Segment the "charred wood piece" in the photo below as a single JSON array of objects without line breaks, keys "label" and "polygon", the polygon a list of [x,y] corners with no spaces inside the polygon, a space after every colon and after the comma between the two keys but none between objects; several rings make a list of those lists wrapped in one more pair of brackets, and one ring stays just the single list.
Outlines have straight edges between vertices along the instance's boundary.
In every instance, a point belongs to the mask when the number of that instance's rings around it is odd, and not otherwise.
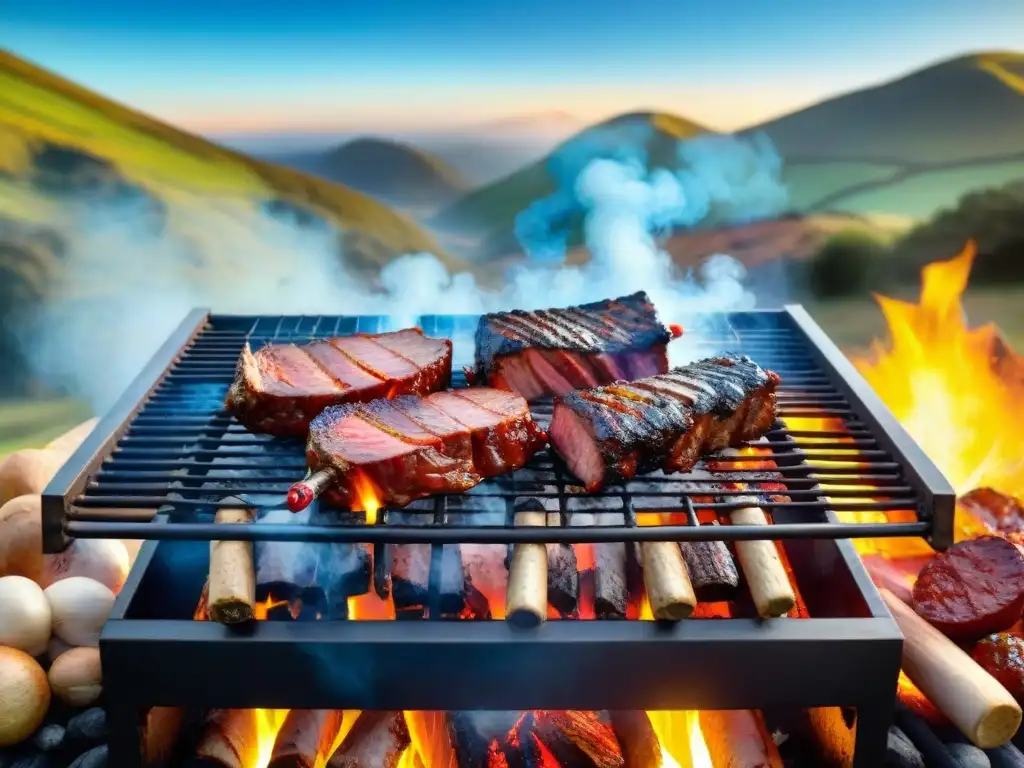
[{"label": "charred wood piece", "polygon": [[395,768],[411,741],[402,711],[362,711],[340,745],[327,762],[327,768]]},{"label": "charred wood piece", "polygon": [[339,710],[291,710],[285,720],[277,735],[268,768],[315,768],[319,756],[328,755],[341,729],[343,720],[343,712]]},{"label": "charred wood piece", "polygon": [[683,557],[697,598],[700,602],[719,602],[733,600],[739,592],[740,579],[737,567],[728,546],[722,541],[694,541],[680,543]]}]

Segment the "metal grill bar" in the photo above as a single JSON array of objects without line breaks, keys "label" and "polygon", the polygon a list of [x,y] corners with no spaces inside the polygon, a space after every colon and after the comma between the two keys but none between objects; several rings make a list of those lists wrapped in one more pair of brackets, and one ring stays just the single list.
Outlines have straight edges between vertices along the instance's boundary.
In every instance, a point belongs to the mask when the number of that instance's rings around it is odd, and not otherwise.
[{"label": "metal grill bar", "polygon": [[[438,499],[432,525],[412,527],[388,524],[386,512],[377,525],[284,525],[218,526],[209,521],[216,509],[255,506],[245,496],[281,496],[305,471],[303,445],[250,434],[224,409],[223,400],[242,346],[391,329],[387,317],[261,317],[190,314],[43,494],[44,550],[54,552],[66,547],[67,537],[327,541],[375,543],[472,543],[727,540],[925,536],[939,549],[951,543],[954,496],[951,488],[885,409],[858,374],[800,307],[779,311],[737,313],[717,317],[722,336],[681,340],[691,358],[726,351],[745,353],[780,375],[779,419],[767,436],[767,455],[720,457],[729,470],[706,474],[644,476],[595,496],[584,496],[560,461],[546,450],[513,475],[486,481],[466,495]],[[719,516],[746,505],[735,498],[752,494],[750,490],[714,490],[714,502],[692,502],[707,483],[765,483],[765,469],[747,465],[768,459],[775,463],[768,481],[783,486],[786,500],[763,498],[761,505],[768,512],[786,511],[787,523],[770,526],[697,526],[694,508]],[[495,506],[522,497],[557,499],[563,527],[535,529],[472,524],[474,515],[493,517]],[[473,317],[424,316],[419,323],[428,335],[449,336],[455,341],[456,366],[472,357]],[[627,512],[625,526],[570,527],[574,504],[595,504]],[[685,512],[690,525],[637,525],[637,515],[674,510]],[[896,522],[836,523],[835,514],[881,513],[898,517]],[[442,511],[454,504],[470,525],[445,525]],[[550,419],[550,405],[535,408],[535,417],[543,424]],[[170,518],[167,525],[151,526],[148,521],[159,512]]]}]

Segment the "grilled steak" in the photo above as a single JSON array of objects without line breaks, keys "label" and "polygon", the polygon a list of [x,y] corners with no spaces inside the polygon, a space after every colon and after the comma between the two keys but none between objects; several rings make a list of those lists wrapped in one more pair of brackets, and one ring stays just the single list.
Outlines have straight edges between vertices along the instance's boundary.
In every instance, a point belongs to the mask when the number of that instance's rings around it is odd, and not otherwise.
[{"label": "grilled steak", "polygon": [[556,400],[550,430],[552,446],[591,493],[610,482],[627,480],[640,473],[661,469],[667,472],[689,471],[702,454],[762,436],[774,422],[778,376],[759,367],[747,357],[729,355],[700,361],[631,383],[620,382],[601,388],[578,391]]},{"label": "grilled steak", "polygon": [[639,292],[629,296],[563,309],[494,313],[481,316],[476,333],[476,366],[466,374],[471,381],[519,393],[529,401],[568,393],[576,389],[600,386],[619,380],[631,380],[665,372],[668,366],[666,348],[668,341],[682,330],[669,331],[660,321],[646,293]]},{"label": "grilled steak", "polygon": [[249,430],[281,436],[305,436],[311,421],[328,406],[407,394],[424,395],[448,387],[451,374],[452,346],[450,340],[427,337],[417,328],[373,335],[364,334],[342,337],[318,339],[305,344],[267,344],[253,353],[247,343],[238,362],[234,381],[227,392],[226,405]]},{"label": "grilled steak", "polygon": [[307,461],[311,471],[333,470],[332,480],[321,497],[330,504],[358,511],[363,508],[362,497],[369,491],[380,505],[403,506],[418,498],[440,493],[462,493],[486,478],[519,469],[546,444],[546,435],[534,421],[523,397],[486,387],[439,392],[426,397],[404,396],[362,404],[347,404],[328,408],[311,423],[307,448]]}]

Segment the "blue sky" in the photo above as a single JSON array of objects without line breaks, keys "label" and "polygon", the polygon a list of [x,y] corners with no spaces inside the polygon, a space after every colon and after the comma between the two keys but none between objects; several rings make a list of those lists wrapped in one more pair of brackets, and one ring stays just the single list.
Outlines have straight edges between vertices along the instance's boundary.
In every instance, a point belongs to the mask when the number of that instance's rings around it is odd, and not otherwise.
[{"label": "blue sky", "polygon": [[1024,48],[1024,3],[1019,0],[732,0],[513,0],[499,3],[488,0],[399,0],[315,2],[185,0],[172,4],[134,0],[8,2],[0,13],[0,42],[10,50],[110,96],[183,126],[208,132],[223,132],[454,125],[518,114],[563,110],[587,121],[632,108],[663,108],[720,128],[739,127],[967,50]]}]

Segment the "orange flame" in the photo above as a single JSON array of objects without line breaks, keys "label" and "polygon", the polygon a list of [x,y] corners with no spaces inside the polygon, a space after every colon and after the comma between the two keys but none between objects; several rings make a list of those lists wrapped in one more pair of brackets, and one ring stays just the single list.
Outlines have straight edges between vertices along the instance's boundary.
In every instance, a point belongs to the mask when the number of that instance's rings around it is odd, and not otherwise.
[{"label": "orange flame", "polygon": [[380,501],[382,494],[367,474],[356,467],[352,474],[352,486],[356,494],[361,511],[365,512],[367,525],[376,524],[378,512],[381,506]]},{"label": "orange flame", "polygon": [[1024,491],[1024,457],[1020,447],[1019,426],[1007,416],[1016,412],[1024,396],[1024,360],[1004,345],[994,324],[972,329],[967,326],[961,300],[975,255],[974,243],[969,243],[961,254],[950,260],[932,263],[923,268],[921,298],[916,304],[876,295],[891,336],[886,344],[875,340],[868,356],[852,360],[914,440],[920,445],[961,495],[983,485],[1019,497]]}]

